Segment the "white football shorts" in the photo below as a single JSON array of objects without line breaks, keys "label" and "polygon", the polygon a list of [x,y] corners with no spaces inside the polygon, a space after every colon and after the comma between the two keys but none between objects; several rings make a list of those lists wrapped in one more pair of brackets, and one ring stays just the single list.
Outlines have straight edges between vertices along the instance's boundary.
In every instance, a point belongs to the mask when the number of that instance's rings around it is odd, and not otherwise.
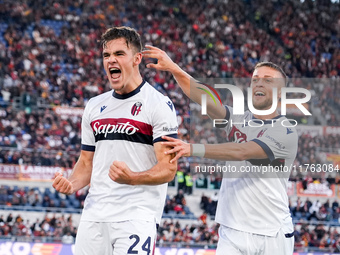
[{"label": "white football shorts", "polygon": [[149,255],[153,255],[155,246],[156,235],[157,235],[156,223],[152,222],[137,220],[129,220],[131,221],[113,222],[99,222],[81,221],[78,228],[75,245],[75,255],[126,255],[130,254]]},{"label": "white football shorts", "polygon": [[261,235],[240,231],[230,228],[221,225],[219,229],[219,239],[216,252],[216,255],[224,255],[228,254],[239,255],[292,255],[294,250],[294,238],[293,233],[284,233],[281,228],[275,237]]}]

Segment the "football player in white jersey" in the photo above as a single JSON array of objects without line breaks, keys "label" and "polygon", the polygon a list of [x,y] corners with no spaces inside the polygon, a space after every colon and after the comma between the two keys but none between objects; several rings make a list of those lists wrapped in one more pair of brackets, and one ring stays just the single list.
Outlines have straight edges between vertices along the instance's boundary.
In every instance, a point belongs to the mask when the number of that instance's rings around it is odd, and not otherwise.
[{"label": "football player in white jersey", "polygon": [[[265,116],[253,114],[247,110],[243,115],[234,115],[232,107],[215,104],[213,100],[207,97],[207,113],[211,119],[225,119],[229,121],[226,130],[229,142],[218,144],[189,144],[174,138],[166,138],[170,146],[175,147],[165,153],[177,153],[174,161],[182,156],[196,156],[227,161],[227,165],[233,165],[239,174],[226,173],[221,185],[216,215],[216,221],[220,224],[218,245],[216,254],[221,255],[229,254],[236,255],[240,254],[255,255],[292,255],[294,248],[293,224],[288,206],[287,188],[290,169],[296,156],[298,139],[296,130],[279,125],[282,121],[289,122],[284,116],[279,115],[277,109],[272,113]],[[273,88],[278,89],[277,97],[279,101],[281,88],[285,86],[287,77],[281,68],[270,62],[263,62],[256,65],[251,79],[252,97],[254,108],[258,110],[269,110],[272,106]],[[158,64],[148,64],[147,67],[171,72],[185,94],[197,103],[201,104],[201,96],[208,87],[196,81],[169,58],[165,52],[153,46],[146,46],[147,50],[143,52],[144,56],[158,59]],[[281,170],[274,173],[275,179],[256,173],[241,172],[242,170],[251,168],[259,170],[269,166],[276,167]],[[288,173],[281,172],[283,166],[289,169]],[[256,128],[256,122],[264,123]],[[252,126],[243,123],[248,123],[253,121]],[[272,125],[273,121],[265,120],[275,120],[275,125]],[[233,126],[230,120],[235,121]]]},{"label": "football player in white jersey", "polygon": [[75,254],[108,254],[112,255],[141,254],[149,255],[153,253],[156,234],[156,226],[160,221],[164,206],[168,182],[174,178],[177,168],[177,163],[169,163],[175,154],[164,154],[170,147],[161,143],[163,135],[177,137],[177,130],[178,126],[175,108],[169,98],[161,94],[143,79],[139,71],[139,65],[142,61],[141,44],[140,36],[134,29],[126,27],[115,27],[109,29],[102,35],[103,55],[103,64],[112,90],[90,99],[85,108],[82,120],[82,142],[80,156],[70,177],[66,178],[57,173],[53,182],[53,186],[57,191],[69,195],[90,184],[89,193],[86,198],[76,239]]}]

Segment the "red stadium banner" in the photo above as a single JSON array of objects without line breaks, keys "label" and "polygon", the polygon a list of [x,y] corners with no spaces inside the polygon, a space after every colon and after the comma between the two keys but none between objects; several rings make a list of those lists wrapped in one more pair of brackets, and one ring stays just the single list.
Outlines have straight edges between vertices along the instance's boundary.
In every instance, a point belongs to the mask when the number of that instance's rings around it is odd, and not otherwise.
[{"label": "red stadium banner", "polygon": [[72,171],[72,168],[55,167],[45,166],[36,166],[18,165],[4,164],[0,164],[0,178],[3,179],[13,180],[28,181],[52,181],[53,178],[56,172],[62,173],[65,177],[69,177]]},{"label": "red stadium banner", "polygon": [[18,179],[20,173],[20,169],[19,165],[18,165],[0,164],[0,178],[3,179],[9,179],[13,180]]},{"label": "red stadium banner", "polygon": [[72,169],[65,168],[61,167],[38,166],[29,166],[23,165],[21,166],[20,167],[20,171],[19,180],[26,181],[51,181],[54,177],[55,173],[58,172],[63,173],[64,176],[67,177],[71,174],[72,170]]},{"label": "red stadium banner", "polygon": [[328,197],[330,198],[335,197],[335,185],[333,184],[329,186],[327,183],[310,183],[307,185],[307,189],[303,189],[303,187],[302,182],[298,182],[296,185],[297,192],[297,196],[301,196],[318,197]]},{"label": "red stadium banner", "polygon": [[340,133],[340,126],[324,126],[323,129],[323,134],[324,136],[331,135],[339,135]]}]

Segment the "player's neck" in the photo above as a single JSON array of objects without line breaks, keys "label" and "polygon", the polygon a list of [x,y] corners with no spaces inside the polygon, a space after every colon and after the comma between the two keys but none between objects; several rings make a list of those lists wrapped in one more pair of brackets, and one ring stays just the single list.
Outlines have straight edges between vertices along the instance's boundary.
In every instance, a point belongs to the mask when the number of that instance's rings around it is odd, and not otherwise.
[{"label": "player's neck", "polygon": [[122,95],[127,94],[133,91],[139,87],[142,84],[143,80],[143,79],[140,73],[136,74],[136,75],[131,77],[124,87],[126,88],[122,90],[115,90],[115,93]]},{"label": "player's neck", "polygon": [[129,87],[133,89],[130,92],[134,90],[138,87],[140,86],[143,81],[143,79],[140,73],[138,72],[135,76],[134,75],[129,83],[130,83],[130,86]]}]

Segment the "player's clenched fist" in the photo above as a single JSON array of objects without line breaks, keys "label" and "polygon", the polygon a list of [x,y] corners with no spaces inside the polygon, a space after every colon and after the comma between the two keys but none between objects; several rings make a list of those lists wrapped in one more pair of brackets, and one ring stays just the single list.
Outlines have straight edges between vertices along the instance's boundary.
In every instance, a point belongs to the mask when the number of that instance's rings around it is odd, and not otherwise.
[{"label": "player's clenched fist", "polygon": [[109,177],[114,181],[121,184],[128,184],[133,185],[134,172],[132,172],[125,162],[118,161],[114,161],[111,165],[109,171]]},{"label": "player's clenched fist", "polygon": [[52,185],[58,192],[63,193],[67,195],[74,193],[73,184],[60,173],[58,172],[56,172],[54,178],[53,184]]}]

